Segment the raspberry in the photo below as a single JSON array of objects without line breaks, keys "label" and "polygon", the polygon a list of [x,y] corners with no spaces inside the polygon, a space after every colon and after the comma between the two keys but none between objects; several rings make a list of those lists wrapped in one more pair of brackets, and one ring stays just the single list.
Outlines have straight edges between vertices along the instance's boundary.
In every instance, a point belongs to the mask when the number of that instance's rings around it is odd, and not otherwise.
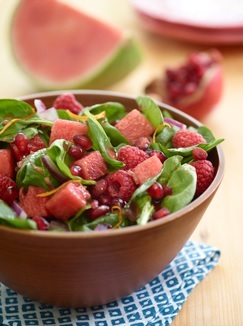
[{"label": "raspberry", "polygon": [[184,148],[200,144],[201,143],[206,143],[206,141],[201,134],[198,133],[194,131],[186,129],[182,129],[175,133],[175,134],[172,139],[172,143],[174,148],[180,148],[180,147]]},{"label": "raspberry", "polygon": [[136,185],[134,180],[132,176],[128,174],[129,173],[123,170],[119,170],[119,171],[114,172],[106,176],[106,180],[108,184],[107,190],[108,196],[120,198],[125,201],[129,201],[133,193],[136,189]]},{"label": "raspberry", "polygon": [[214,178],[214,168],[212,164],[209,160],[199,160],[190,163],[196,170],[197,175],[197,179],[196,196],[198,196],[202,194],[210,185],[212,182]]},{"label": "raspberry", "polygon": [[8,204],[11,204],[18,196],[18,190],[15,182],[10,178],[6,176],[0,176],[0,198]]},{"label": "raspberry", "polygon": [[137,166],[140,163],[149,158],[149,155],[142,150],[137,147],[133,146],[126,145],[126,146],[121,147],[118,152],[118,160],[119,160],[126,164],[125,165],[124,170],[128,170],[133,168]]},{"label": "raspberry", "polygon": [[53,106],[54,106],[55,109],[59,109],[68,110],[75,114],[79,114],[83,108],[83,106],[78,102],[73,94],[69,93],[65,93],[60,95],[59,95],[54,102]]}]

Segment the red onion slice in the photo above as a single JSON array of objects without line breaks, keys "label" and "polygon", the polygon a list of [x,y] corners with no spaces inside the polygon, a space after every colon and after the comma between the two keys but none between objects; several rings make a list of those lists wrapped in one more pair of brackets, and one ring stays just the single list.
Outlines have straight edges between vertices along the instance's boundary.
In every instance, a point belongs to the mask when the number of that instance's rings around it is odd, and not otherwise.
[{"label": "red onion slice", "polygon": [[21,219],[25,219],[27,218],[27,214],[26,213],[19,204],[15,201],[13,201],[11,205],[11,207],[18,216]]},{"label": "red onion slice", "polygon": [[185,129],[186,127],[186,125],[174,119],[168,117],[164,117],[164,122],[169,123],[171,125],[173,125],[181,129]]},{"label": "red onion slice", "polygon": [[68,179],[57,167],[55,164],[48,155],[44,155],[42,158],[42,160],[44,164],[50,173],[58,180],[63,183],[64,181],[65,183]]}]

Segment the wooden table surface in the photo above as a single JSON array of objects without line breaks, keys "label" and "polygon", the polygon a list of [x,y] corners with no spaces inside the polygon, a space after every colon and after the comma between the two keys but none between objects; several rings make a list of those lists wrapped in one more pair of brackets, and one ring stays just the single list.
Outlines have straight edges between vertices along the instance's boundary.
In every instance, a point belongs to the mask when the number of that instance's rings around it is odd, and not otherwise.
[{"label": "wooden table surface", "polygon": [[[242,308],[243,296],[243,211],[243,198],[242,194],[243,182],[243,151],[242,147],[243,135],[243,44],[234,46],[219,46],[218,49],[222,52],[225,83],[224,93],[220,102],[212,114],[203,121],[214,133],[216,137],[226,138],[222,146],[226,160],[226,167],[224,179],[218,191],[206,213],[192,236],[192,240],[203,242],[217,247],[221,252],[221,257],[219,263],[215,268],[196,288],[192,293],[173,322],[173,326],[198,326],[202,325],[211,326],[243,326],[243,312]],[[143,63],[126,78],[108,89],[135,95],[140,95],[147,82],[154,77],[168,65],[176,65],[184,60],[191,51],[209,49],[211,45],[200,45],[177,41],[153,35],[145,31],[136,18],[128,0],[119,1],[109,0],[97,0],[83,1],[79,0],[79,6],[134,34],[143,52]],[[1,0],[0,5],[0,29],[1,33],[0,70],[0,97],[14,97],[38,91],[20,73],[18,69],[10,59],[7,39],[6,24],[8,15],[12,8],[10,4],[16,0]],[[76,0],[69,0],[69,2],[76,3]]]}]

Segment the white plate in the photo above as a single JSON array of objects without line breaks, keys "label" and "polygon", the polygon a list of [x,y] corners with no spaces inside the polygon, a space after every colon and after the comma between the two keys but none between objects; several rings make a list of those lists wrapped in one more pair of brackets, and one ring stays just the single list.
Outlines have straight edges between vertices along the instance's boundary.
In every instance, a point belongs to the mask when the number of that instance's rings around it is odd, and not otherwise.
[{"label": "white plate", "polygon": [[243,42],[243,1],[239,0],[203,0],[199,1],[185,0],[131,0],[132,5],[139,18],[142,22],[144,27],[158,34],[191,41],[199,43],[230,44],[239,43]]}]

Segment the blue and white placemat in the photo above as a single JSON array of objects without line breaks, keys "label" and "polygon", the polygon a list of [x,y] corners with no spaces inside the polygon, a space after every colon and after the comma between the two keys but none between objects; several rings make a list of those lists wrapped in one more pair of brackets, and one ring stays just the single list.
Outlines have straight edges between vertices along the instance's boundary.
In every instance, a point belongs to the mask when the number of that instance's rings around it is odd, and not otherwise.
[{"label": "blue and white placemat", "polygon": [[87,308],[71,309],[55,307],[35,302],[18,294],[0,283],[0,325],[13,326],[55,325],[60,326],[115,326],[119,325],[142,326],[169,326],[181,308],[188,296],[195,287],[214,267],[218,262],[220,255],[220,251],[209,245],[188,241],[187,243],[177,256],[156,278],[136,292],[118,301],[113,302],[106,305]]}]

